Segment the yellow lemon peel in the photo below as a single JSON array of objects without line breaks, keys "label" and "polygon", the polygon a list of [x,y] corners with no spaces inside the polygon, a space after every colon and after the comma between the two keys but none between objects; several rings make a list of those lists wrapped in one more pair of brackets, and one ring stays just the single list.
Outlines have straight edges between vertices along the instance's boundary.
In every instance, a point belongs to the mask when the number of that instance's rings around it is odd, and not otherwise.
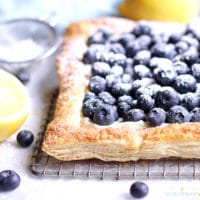
[{"label": "yellow lemon peel", "polygon": [[186,23],[190,21],[199,14],[199,0],[146,0],[124,0],[119,7],[119,11],[122,16],[130,18],[134,20],[142,20],[142,19],[146,20],[167,21],[173,21],[182,23]]},{"label": "yellow lemon peel", "polygon": [[29,114],[30,110],[30,100],[27,93],[24,85],[13,75],[1,69],[0,70],[0,142],[6,139],[18,130],[27,118]]}]

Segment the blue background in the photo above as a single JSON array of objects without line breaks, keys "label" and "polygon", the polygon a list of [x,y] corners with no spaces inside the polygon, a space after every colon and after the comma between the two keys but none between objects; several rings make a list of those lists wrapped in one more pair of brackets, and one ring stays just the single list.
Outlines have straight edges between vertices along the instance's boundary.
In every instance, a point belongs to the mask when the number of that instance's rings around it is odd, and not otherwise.
[{"label": "blue background", "polygon": [[88,18],[92,18],[101,16],[114,15],[118,15],[118,11],[117,8],[119,4],[122,0],[28,0],[24,1],[20,0],[0,0],[0,22],[12,19],[25,17],[38,18],[42,19],[49,18],[56,15],[58,20],[57,24],[58,28],[63,29],[67,25],[72,22],[81,19]]}]

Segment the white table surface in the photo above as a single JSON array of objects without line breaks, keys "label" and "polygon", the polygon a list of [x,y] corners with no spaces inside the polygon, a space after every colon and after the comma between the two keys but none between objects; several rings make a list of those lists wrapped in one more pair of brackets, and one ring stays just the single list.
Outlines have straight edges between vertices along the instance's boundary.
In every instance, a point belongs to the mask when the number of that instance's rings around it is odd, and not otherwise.
[{"label": "white table surface", "polygon": [[[25,148],[20,148],[16,142],[16,133],[4,142],[0,143],[0,171],[9,169],[14,170],[21,176],[21,184],[16,190],[8,192],[0,192],[0,200],[52,200],[56,199],[61,200],[77,200],[81,199],[94,200],[100,200],[104,199],[115,200],[129,200],[133,199],[129,194],[129,189],[134,180],[124,181],[126,180],[112,180],[108,181],[92,180],[72,180],[61,178],[43,178],[32,175],[28,168],[34,147],[34,143],[31,147]],[[18,0],[0,1],[0,14],[1,20],[8,19],[15,17],[34,16],[38,17],[42,14],[47,14],[55,11],[60,14],[60,24],[61,28],[70,22],[78,19],[104,15],[107,14],[113,14],[112,2],[120,1],[118,0],[111,1],[104,0],[100,1],[96,1],[96,3],[92,0],[83,1],[79,0],[71,1],[60,0],[56,1],[38,0],[28,0],[25,4]],[[54,65],[54,58],[44,63],[37,66],[32,72],[32,79],[26,87],[31,99],[32,108],[30,116],[21,128],[22,129],[28,129],[32,131],[36,138],[39,131],[42,120],[44,118],[48,105],[48,95],[57,84],[57,80]],[[145,181],[149,187],[149,195],[144,199],[163,200],[170,200],[174,199],[183,200],[193,200],[200,199],[200,181],[182,180],[178,181],[160,180],[155,181]],[[82,2],[87,3],[87,6],[80,6]],[[78,4],[80,12],[75,12],[77,9]],[[16,5],[18,11],[16,13]],[[29,9],[26,8],[29,4]],[[21,2],[20,6],[17,5]]]}]

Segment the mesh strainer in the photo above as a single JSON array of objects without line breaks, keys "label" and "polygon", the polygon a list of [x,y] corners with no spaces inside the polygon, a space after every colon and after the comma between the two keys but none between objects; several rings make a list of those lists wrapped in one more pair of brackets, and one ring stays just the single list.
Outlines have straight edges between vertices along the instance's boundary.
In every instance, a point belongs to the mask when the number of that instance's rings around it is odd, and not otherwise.
[{"label": "mesh strainer", "polygon": [[18,19],[9,21],[0,24],[0,68],[3,68],[12,73],[16,73],[17,72],[28,68],[37,62],[41,61],[46,58],[53,54],[57,49],[59,45],[58,35],[56,29],[48,23],[44,21],[36,19]]}]

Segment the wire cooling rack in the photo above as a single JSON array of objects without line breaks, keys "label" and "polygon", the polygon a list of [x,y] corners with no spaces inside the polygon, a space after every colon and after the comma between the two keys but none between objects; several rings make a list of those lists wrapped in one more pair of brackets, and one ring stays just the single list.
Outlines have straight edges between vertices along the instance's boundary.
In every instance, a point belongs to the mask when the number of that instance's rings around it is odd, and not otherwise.
[{"label": "wire cooling rack", "polygon": [[172,159],[150,160],[143,160],[135,162],[134,161],[128,162],[106,162],[99,160],[95,159],[76,161],[60,161],[48,155],[41,150],[41,146],[44,132],[49,121],[52,119],[56,96],[57,96],[57,90],[53,96],[50,105],[46,120],[41,127],[41,131],[38,135],[38,139],[35,146],[31,161],[30,168],[33,174],[40,176],[47,177],[61,177],[83,179],[144,179],[200,179],[200,160],[194,159]]}]

